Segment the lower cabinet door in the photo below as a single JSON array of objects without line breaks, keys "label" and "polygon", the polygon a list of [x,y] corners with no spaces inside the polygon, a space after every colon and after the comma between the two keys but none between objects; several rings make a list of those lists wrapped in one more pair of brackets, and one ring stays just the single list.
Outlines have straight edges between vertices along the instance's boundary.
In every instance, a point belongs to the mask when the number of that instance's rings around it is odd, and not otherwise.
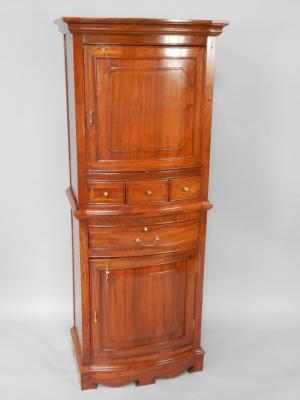
[{"label": "lower cabinet door", "polygon": [[161,256],[134,257],[98,260],[91,260],[91,327],[92,353],[93,359],[145,354],[164,349],[182,346],[193,342],[194,310],[196,270],[196,256],[192,252],[183,256],[175,255]]}]

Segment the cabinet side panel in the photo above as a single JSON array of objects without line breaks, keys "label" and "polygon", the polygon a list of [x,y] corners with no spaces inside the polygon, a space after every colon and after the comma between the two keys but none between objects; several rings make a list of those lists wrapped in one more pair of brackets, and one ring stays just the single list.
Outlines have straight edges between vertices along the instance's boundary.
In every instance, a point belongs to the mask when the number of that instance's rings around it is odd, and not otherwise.
[{"label": "cabinet side panel", "polygon": [[203,283],[204,275],[205,253],[206,232],[207,218],[207,211],[205,210],[201,212],[200,227],[200,232],[198,248],[197,276],[196,281],[195,303],[194,330],[194,342],[196,346],[201,346],[201,333],[202,317],[203,295]]},{"label": "cabinet side panel", "polygon": [[74,326],[76,327],[80,343],[82,350],[82,313],[81,290],[81,279],[80,256],[80,251],[79,228],[79,224],[78,220],[73,217],[72,229],[73,227],[73,293],[74,305],[73,303],[74,311]]},{"label": "cabinet side panel", "polygon": [[66,82],[67,102],[68,124],[69,150],[69,157],[70,179],[70,185],[77,200],[78,198],[78,188],[77,165],[77,157],[76,134],[76,126],[75,105],[74,82],[73,50],[73,40],[72,35],[69,34],[64,36],[65,52],[66,74]]},{"label": "cabinet side panel", "polygon": [[212,121],[212,108],[213,94],[214,72],[215,43],[215,37],[208,37],[207,40],[206,54],[205,71],[204,99],[204,105],[202,109],[203,127],[201,143],[201,162],[203,166],[203,176],[202,195],[202,199],[205,200],[208,198],[209,170],[210,154],[211,131]]}]

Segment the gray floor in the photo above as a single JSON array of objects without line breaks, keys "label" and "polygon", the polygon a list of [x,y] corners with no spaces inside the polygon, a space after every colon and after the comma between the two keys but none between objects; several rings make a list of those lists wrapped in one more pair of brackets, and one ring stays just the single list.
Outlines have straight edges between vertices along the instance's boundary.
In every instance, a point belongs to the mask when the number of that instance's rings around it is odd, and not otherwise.
[{"label": "gray floor", "polygon": [[97,390],[80,392],[66,323],[33,320],[30,324],[27,319],[17,323],[6,320],[0,320],[1,337],[0,346],[0,397],[5,400],[20,399],[42,400],[47,399],[103,399],[134,400],[173,399],[254,400],[300,400],[299,330],[296,324],[282,320],[278,323],[262,320],[244,321],[238,318],[232,318],[214,325],[211,321],[204,321],[203,344],[206,351],[205,370],[201,373],[185,374],[173,379],[158,379],[156,384],[137,388],[132,384],[119,388],[110,388],[99,386]]}]

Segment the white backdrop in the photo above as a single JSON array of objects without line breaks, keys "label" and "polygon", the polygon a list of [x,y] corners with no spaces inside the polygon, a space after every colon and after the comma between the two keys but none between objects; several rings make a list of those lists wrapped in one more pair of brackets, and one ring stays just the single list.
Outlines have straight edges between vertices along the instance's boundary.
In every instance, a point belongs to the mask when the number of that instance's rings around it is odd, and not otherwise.
[{"label": "white backdrop", "polygon": [[[0,106],[1,114],[0,175],[1,179],[0,338],[0,394],[2,399],[47,399],[60,398],[147,399],[160,398],[213,399],[299,399],[300,347],[300,296],[299,292],[300,272],[300,181],[300,136],[299,109],[300,101],[299,0],[202,1],[122,1],[66,0],[36,1],[1,0],[1,21]],[[68,328],[72,317],[70,217],[68,205],[64,191],[68,184],[68,168],[64,62],[62,37],[53,21],[60,16],[185,18],[200,19],[229,19],[231,24],[217,40],[210,188],[210,198],[215,207],[209,212],[206,259],[203,333],[203,345],[207,353],[205,372],[167,380],[161,380],[155,385],[138,389],[131,385],[118,389],[100,388],[96,391],[80,392],[70,348]]]}]

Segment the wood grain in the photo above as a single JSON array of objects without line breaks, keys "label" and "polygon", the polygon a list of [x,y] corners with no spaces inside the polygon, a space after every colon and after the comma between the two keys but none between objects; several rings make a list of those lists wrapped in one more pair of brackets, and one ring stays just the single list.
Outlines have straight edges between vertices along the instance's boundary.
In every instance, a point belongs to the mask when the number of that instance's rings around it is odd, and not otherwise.
[{"label": "wood grain", "polygon": [[125,203],[125,182],[95,182],[88,184],[89,198],[89,203],[96,204],[103,204],[109,203],[109,204],[113,203],[120,204]]},{"label": "wood grain", "polygon": [[92,337],[94,361],[111,358],[130,356],[138,356],[192,343],[193,337],[193,324],[195,285],[195,261],[182,257],[173,262],[174,256],[158,256],[152,256],[141,258],[130,258],[96,261],[92,265],[92,289],[91,317],[100,316],[92,322]]},{"label": "wood grain", "polygon": [[89,227],[89,235],[90,257],[123,256],[145,255],[166,253],[188,249],[195,248],[197,244],[199,226],[197,222],[191,221],[179,223],[137,226],[127,226],[124,228],[119,227],[99,228],[93,226]]},{"label": "wood grain", "polygon": [[180,200],[193,198],[198,197],[200,197],[201,179],[200,177],[191,177],[189,178],[184,178],[170,179],[170,193],[169,197],[171,201],[174,200]]},{"label": "wood grain", "polygon": [[127,204],[146,203],[150,203],[158,201],[168,201],[168,180],[157,180],[153,181],[147,180],[149,181],[133,181],[127,183]]},{"label": "wood grain", "polygon": [[82,390],[96,388],[98,384],[118,386],[133,382],[137,385],[155,384],[155,378],[171,378],[186,370],[193,372],[202,370],[204,353],[200,341],[207,211],[213,206],[208,199],[208,189],[215,39],[229,22],[208,20],[108,19],[65,17],[57,23],[64,34],[66,73],[70,167],[70,186],[67,191],[72,217],[73,286],[74,322],[71,331],[73,348]]},{"label": "wood grain", "polygon": [[204,48],[184,48],[120,46],[85,46],[86,84],[86,105],[88,170],[128,171],[199,167],[199,135],[202,123],[194,118],[195,113],[200,112],[203,92],[202,79],[205,57]]}]

